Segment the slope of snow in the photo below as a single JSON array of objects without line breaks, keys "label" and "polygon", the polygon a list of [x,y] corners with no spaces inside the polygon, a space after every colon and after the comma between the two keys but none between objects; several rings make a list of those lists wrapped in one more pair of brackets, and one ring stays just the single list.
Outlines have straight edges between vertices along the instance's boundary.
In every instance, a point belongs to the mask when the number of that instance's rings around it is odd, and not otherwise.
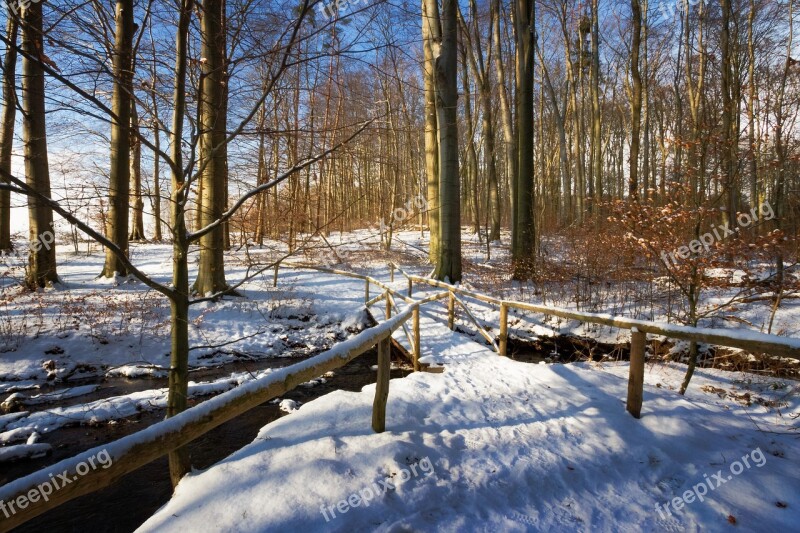
[{"label": "slope of snow", "polygon": [[[625,412],[627,364],[530,365],[500,357],[464,336],[452,333],[426,310],[421,325],[425,355],[446,365],[442,374],[418,373],[390,383],[386,433],[373,434],[370,424],[374,384],[360,393],[336,392],[301,406],[298,411],[264,427],[254,442],[205,471],[193,473],[181,482],[171,500],[142,526],[140,531],[577,531],[728,531],[732,519],[745,531],[790,531],[800,525],[800,441],[797,436],[800,399],[785,382],[752,376],[701,371],[686,398],[670,390],[683,377],[680,367],[649,365],[642,419],[637,421]],[[730,389],[734,386],[755,386],[757,392],[785,390],[782,407],[747,406],[721,397],[711,388]],[[722,482],[699,501],[695,496],[680,498],[719,474]]]}]

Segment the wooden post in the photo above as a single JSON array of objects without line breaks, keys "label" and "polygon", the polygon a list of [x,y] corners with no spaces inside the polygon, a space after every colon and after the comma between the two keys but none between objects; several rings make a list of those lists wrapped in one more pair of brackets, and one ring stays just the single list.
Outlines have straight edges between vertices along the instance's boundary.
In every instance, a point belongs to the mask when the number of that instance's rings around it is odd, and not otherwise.
[{"label": "wooden post", "polygon": [[452,291],[449,292],[448,309],[448,326],[450,330],[454,330],[455,312],[455,299],[454,295]]},{"label": "wooden post", "polygon": [[378,343],[378,366],[376,386],[376,391],[373,406],[372,427],[375,432],[380,433],[385,431],[386,421],[386,408],[389,390],[390,364],[390,339],[388,338]]},{"label": "wooden post", "polygon": [[370,282],[369,280],[365,280],[365,303],[369,302],[369,298],[370,290],[369,292],[370,286]]},{"label": "wooden post", "polygon": [[395,265],[394,264],[390,264],[390,282],[394,282]]},{"label": "wooden post", "polygon": [[500,326],[499,341],[499,351],[500,355],[505,356],[507,355],[508,325],[508,305],[501,302],[500,307],[499,328]]},{"label": "wooden post", "polygon": [[419,360],[421,355],[420,350],[420,346],[421,344],[420,339],[419,316],[419,305],[413,308],[412,317],[413,343],[413,355],[412,353],[414,371],[419,371],[421,367]]},{"label": "wooden post", "polygon": [[411,279],[408,279],[408,297],[410,297],[412,296],[412,292],[413,282]]},{"label": "wooden post", "polygon": [[387,320],[392,317],[391,316],[391,312],[392,304],[390,296],[388,291],[389,290],[385,291],[386,297],[386,308],[385,317]]},{"label": "wooden post", "polygon": [[277,287],[278,277],[279,267],[279,263],[276,263],[276,264],[274,268],[273,287]]},{"label": "wooden post", "polygon": [[640,331],[636,328],[631,328],[631,335],[630,364],[627,403],[626,409],[636,418],[640,418],[643,398],[643,389],[645,358],[646,333]]}]

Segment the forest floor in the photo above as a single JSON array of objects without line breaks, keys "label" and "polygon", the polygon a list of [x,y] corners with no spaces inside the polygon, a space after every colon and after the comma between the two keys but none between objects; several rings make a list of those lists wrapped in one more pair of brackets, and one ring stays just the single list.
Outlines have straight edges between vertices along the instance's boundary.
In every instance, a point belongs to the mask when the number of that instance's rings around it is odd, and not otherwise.
[{"label": "forest floor", "polygon": [[[264,428],[255,442],[217,465],[182,482],[174,499],[148,522],[145,529],[205,525],[217,530],[277,530],[306,527],[316,530],[536,530],[576,530],[595,526],[603,530],[718,530],[735,520],[747,529],[796,528],[800,521],[800,453],[797,366],[785,360],[768,362],[747,354],[704,347],[708,369],[699,370],[685,398],[676,393],[686,366],[665,361],[680,358],[686,347],[680,343],[651,346],[642,421],[633,420],[625,411],[627,364],[623,361],[627,332],[523,313],[510,315],[512,358],[498,358],[464,317],[459,315],[455,334],[446,328],[445,306],[439,302],[424,308],[422,349],[425,363],[444,365],[444,374],[417,373],[391,383],[386,434],[372,435],[369,425],[373,384],[358,392],[334,392],[304,405]],[[148,385],[118,394],[105,385],[111,380],[133,378],[162,379],[168,367],[169,311],[166,299],[130,279],[97,280],[103,257],[96,248],[88,254],[59,248],[60,287],[31,294],[14,286],[21,268],[11,268],[0,279],[0,395],[8,414],[0,416],[0,459],[18,459],[59,441],[60,427],[110,424],[163,406],[165,389]],[[313,271],[283,269],[275,288],[270,268],[242,287],[242,296],[192,307],[190,329],[195,402],[269,372],[269,360],[315,354],[367,328],[373,319],[363,311],[363,283]],[[599,282],[581,275],[523,285],[508,279],[508,248],[495,244],[487,260],[485,243],[465,232],[463,286],[502,297],[673,323],[681,308],[675,297],[640,281]],[[428,275],[425,235],[411,230],[396,234],[391,251],[382,250],[373,234],[367,231],[330,235],[293,260],[363,272],[389,282],[388,260],[411,273]],[[772,303],[756,290],[748,290],[743,301],[710,313],[701,325],[766,331]],[[226,271],[230,283],[286,254],[283,244],[231,250]],[[171,266],[169,245],[132,245],[133,262],[160,281],[169,281]],[[418,473],[357,509],[336,510],[339,501],[415,464]],[[671,515],[657,509],[721,470],[733,479]],[[743,293],[734,270],[713,273],[730,281],[707,290],[702,304],[711,310]],[[800,337],[800,304],[788,297],[774,316],[773,333]],[[469,305],[483,325],[495,335],[498,310],[470,300]],[[570,264],[571,258],[560,242],[546,243],[549,264]],[[726,470],[747,453],[752,467],[737,476]],[[510,359],[571,363],[579,352],[585,362],[563,365],[521,363]],[[396,272],[394,286],[403,290],[406,280]],[[256,371],[236,365],[262,363]],[[570,342],[546,341],[558,335]],[[415,286],[415,297],[427,292]]]},{"label": "forest floor", "polygon": [[[253,443],[207,470],[183,479],[171,501],[142,526],[141,531],[180,531],[206,529],[218,531],[553,531],[724,531],[734,522],[744,531],[789,531],[800,525],[800,444],[798,426],[800,402],[795,381],[714,370],[699,370],[687,396],[676,394],[683,370],[678,364],[650,364],[647,368],[643,417],[638,421],[625,412],[627,363],[530,364],[503,358],[465,335],[447,330],[442,309],[427,307],[420,318],[424,361],[444,365],[443,373],[418,372],[390,383],[386,433],[373,434],[370,421],[374,384],[357,393],[336,391],[263,428]],[[356,303],[362,295],[362,284],[345,279],[335,287],[343,301]],[[702,499],[684,495],[695,487]]]}]

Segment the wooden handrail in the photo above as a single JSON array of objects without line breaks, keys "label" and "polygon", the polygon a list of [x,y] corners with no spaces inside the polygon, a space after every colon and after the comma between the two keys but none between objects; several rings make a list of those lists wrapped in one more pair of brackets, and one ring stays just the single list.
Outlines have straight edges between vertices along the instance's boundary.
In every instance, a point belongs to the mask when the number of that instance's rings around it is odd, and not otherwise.
[{"label": "wooden handrail", "polygon": [[757,353],[765,353],[800,360],[800,339],[748,331],[744,332],[657,323],[605,314],[576,311],[563,308],[533,304],[510,300],[503,300],[470,291],[439,281],[410,275],[409,280],[437,287],[487,303],[570,319],[624,329],[636,328],[641,332],[690,341],[694,340],[716,345],[743,349]]},{"label": "wooden handrail", "polygon": [[[385,397],[388,391],[387,348],[386,342],[395,330],[407,321],[420,304],[416,302],[394,317],[347,340],[321,354],[242,385],[143,430],[109,443],[99,446],[16,480],[0,487],[0,502],[27,501],[26,505],[7,517],[0,512],[0,530],[6,531],[74,498],[99,490],[119,480],[122,476],[179,448],[227,421],[314,378],[344,365],[378,344],[382,354],[376,398],[377,414],[373,412],[373,427],[382,429],[385,425]],[[53,477],[66,472],[66,478],[73,481],[52,492],[46,501],[40,498],[35,501],[27,500],[27,494],[40,493],[40,487],[51,482]],[[108,467],[81,472],[79,466],[87,467],[87,461],[103,451],[112,459]]]}]

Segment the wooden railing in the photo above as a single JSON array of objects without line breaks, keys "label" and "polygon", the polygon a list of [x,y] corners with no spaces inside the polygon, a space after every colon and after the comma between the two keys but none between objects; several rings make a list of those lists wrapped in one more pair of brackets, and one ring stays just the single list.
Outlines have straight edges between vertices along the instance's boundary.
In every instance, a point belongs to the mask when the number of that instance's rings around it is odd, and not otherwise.
[{"label": "wooden railing", "polygon": [[[393,333],[402,327],[411,346],[415,370],[420,369],[420,306],[433,301],[448,297],[448,326],[454,328],[456,304],[464,309],[468,317],[498,353],[505,356],[508,343],[508,309],[513,308],[631,330],[632,335],[627,410],[638,418],[641,412],[646,338],[647,333],[698,341],[800,359],[800,340],[757,333],[743,333],[662,324],[499,299],[470,291],[442,282],[408,274],[390,263],[392,282],[396,269],[406,277],[408,284],[407,296],[373,277],[335,269],[286,262],[276,265],[273,283],[277,284],[279,267],[317,270],[364,281],[364,300],[367,307],[386,300],[385,321],[319,355],[251,381],[127,437],[94,448],[0,487],[0,502],[16,502],[16,511],[8,516],[0,511],[0,530],[6,531],[74,498],[99,490],[115,482],[128,473],[185,445],[219,425],[324,373],[339,368],[376,345],[378,349],[378,374],[372,414],[372,429],[377,432],[385,431],[385,414],[389,390],[390,344]],[[485,329],[458,295],[499,306],[500,310],[498,343]],[[49,494],[47,500],[29,497],[41,493],[41,487],[62,474],[74,481]],[[108,467],[81,472],[79,467],[102,452],[106,452],[112,461]],[[447,290],[418,300],[412,298],[414,282]],[[373,285],[383,291],[370,299],[370,289]],[[398,309],[397,299],[409,305],[404,309]],[[411,331],[405,324],[410,318],[412,322]]]},{"label": "wooden railing", "polygon": [[[407,279],[409,296],[413,293],[413,284],[417,283],[446,290],[449,296],[448,315],[448,326],[453,330],[455,318],[455,302],[460,305],[481,334],[500,355],[506,355],[508,343],[508,310],[512,308],[596,324],[630,330],[631,334],[630,364],[627,409],[634,417],[639,418],[641,413],[644,376],[644,365],[647,334],[659,335],[669,338],[703,342],[715,345],[742,349],[752,353],[763,353],[800,360],[800,339],[746,331],[731,331],[709,328],[701,328],[651,322],[610,315],[577,311],[568,309],[500,299],[471,291],[439,281],[409,274],[391,262],[389,267],[393,275],[395,268]],[[498,343],[490,336],[457,294],[499,307],[499,328]]]},{"label": "wooden railing", "polygon": [[[15,502],[0,511],[0,531],[7,531],[47,511],[75,498],[109,486],[125,475],[189,443],[209,431],[255,407],[330,371],[341,367],[376,345],[378,352],[378,370],[372,417],[372,430],[383,433],[386,425],[386,411],[389,389],[391,336],[401,326],[410,335],[405,322],[412,319],[414,363],[419,368],[419,308],[426,303],[439,299],[439,295],[421,300],[415,300],[399,293],[387,285],[371,277],[333,269],[285,263],[285,267],[318,270],[365,281],[365,303],[369,306],[383,300],[387,301],[386,320],[323,353],[244,384],[141,431],[92,449],[21,478],[0,487],[0,503]],[[41,487],[52,482],[53,477],[62,475],[72,481],[42,498]],[[87,462],[102,452],[108,453],[111,463],[106,467],[88,470]],[[370,300],[369,293],[372,284],[384,290],[380,296]],[[395,296],[409,305],[401,311],[394,303]],[[277,283],[278,265],[273,283]]]}]

